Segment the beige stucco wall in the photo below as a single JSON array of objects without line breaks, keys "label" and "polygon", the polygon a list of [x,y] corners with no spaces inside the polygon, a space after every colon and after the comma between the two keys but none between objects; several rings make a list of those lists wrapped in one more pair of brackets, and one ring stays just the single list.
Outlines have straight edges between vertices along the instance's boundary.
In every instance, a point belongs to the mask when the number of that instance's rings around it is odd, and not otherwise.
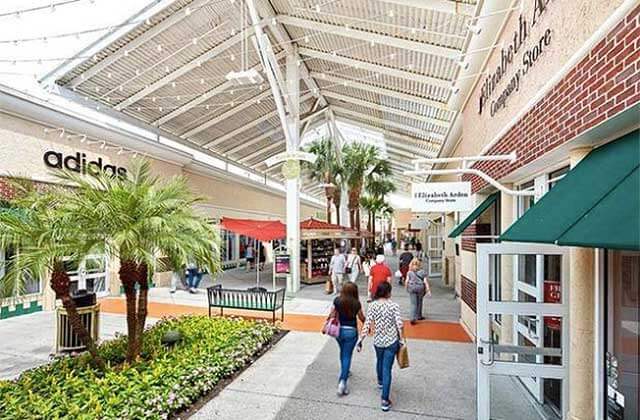
[{"label": "beige stucco wall", "polygon": [[[519,90],[511,94],[506,102],[506,106],[491,117],[489,108],[484,109],[482,115],[478,114],[480,91],[485,78],[480,79],[470,95],[470,99],[463,110],[463,125],[466,129],[463,140],[456,151],[456,155],[475,155],[501,131],[529,102],[561,68],[624,0],[595,1],[591,0],[549,0],[546,11],[538,18],[535,26],[531,27],[535,0],[524,0],[523,14],[529,22],[530,33],[490,97],[489,103],[498,98],[514,75],[517,69],[521,68],[524,53],[536,45],[547,29],[551,29],[551,41],[537,61],[521,79]],[[519,25],[519,13],[516,9],[511,15],[497,43],[504,42],[507,49]],[[494,73],[501,60],[500,47],[492,51],[486,67],[482,71],[490,71],[485,77]]]},{"label": "beige stucco wall", "polygon": [[[21,176],[43,182],[57,182],[54,170],[46,166],[43,159],[46,152],[53,150],[66,156],[85,152],[87,161],[92,161],[102,157],[103,165],[108,164],[128,168],[132,154],[118,154],[118,149],[101,149],[99,144],[81,143],[79,137],[68,139],[66,135],[60,136],[60,131],[46,132],[42,125],[9,115],[0,113],[0,176]],[[228,179],[202,175],[186,169],[179,165],[155,159],[148,158],[151,163],[151,171],[162,179],[183,174],[187,179],[188,187],[195,193],[203,196],[204,200],[199,209],[208,216],[218,218],[223,216],[262,219],[285,219],[285,195],[273,193]],[[119,294],[118,268],[119,264],[117,258],[112,258],[109,264],[109,291],[113,294]],[[43,293],[37,298],[46,310],[53,309],[56,301],[46,281],[43,284]],[[300,203],[301,219],[323,215],[323,206],[314,206]],[[169,273],[155,273],[154,282],[158,285],[167,286],[169,282]],[[34,298],[30,296],[23,299],[12,299],[11,304],[19,303],[23,300],[30,302]]]}]

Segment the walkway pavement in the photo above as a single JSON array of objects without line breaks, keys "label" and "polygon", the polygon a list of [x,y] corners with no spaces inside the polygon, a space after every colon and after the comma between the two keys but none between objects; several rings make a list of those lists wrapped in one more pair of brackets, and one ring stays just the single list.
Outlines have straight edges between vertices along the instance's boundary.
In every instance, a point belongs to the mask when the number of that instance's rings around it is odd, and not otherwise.
[{"label": "walkway pavement", "polygon": [[191,419],[201,419],[222,418],[226,420],[244,420],[248,419],[277,420],[303,419],[307,420],[378,419],[475,419],[475,367],[474,346],[469,343],[438,342],[422,340],[408,340],[411,367],[404,370],[395,369],[391,396],[394,406],[390,413],[382,413],[379,407],[380,399],[376,386],[375,365],[375,354],[370,340],[366,342],[362,353],[355,353],[352,366],[352,376],[349,381],[350,395],[342,397],[335,395],[339,368],[338,357],[338,347],[334,340],[316,333],[290,332],[271,350],[250,367],[216,397],[204,406]]}]

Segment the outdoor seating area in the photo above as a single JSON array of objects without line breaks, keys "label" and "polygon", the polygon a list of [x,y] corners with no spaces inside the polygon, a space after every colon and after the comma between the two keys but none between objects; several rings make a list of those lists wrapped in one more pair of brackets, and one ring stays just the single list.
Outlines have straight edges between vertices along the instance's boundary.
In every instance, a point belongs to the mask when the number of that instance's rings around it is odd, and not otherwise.
[{"label": "outdoor seating area", "polygon": [[281,288],[273,291],[269,291],[263,288],[251,288],[246,290],[238,289],[223,288],[222,285],[214,285],[206,288],[209,308],[209,315],[211,318],[211,308],[220,308],[220,316],[224,315],[224,308],[241,309],[273,312],[272,320],[275,324],[276,316],[276,311],[281,310],[280,319],[284,322],[284,307],[285,289]]}]

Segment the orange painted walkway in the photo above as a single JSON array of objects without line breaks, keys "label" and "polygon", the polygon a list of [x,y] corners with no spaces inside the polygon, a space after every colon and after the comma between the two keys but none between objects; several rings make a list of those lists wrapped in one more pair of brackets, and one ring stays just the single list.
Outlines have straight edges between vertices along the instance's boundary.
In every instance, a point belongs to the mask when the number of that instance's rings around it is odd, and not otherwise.
[{"label": "orange painted walkway", "polygon": [[[408,338],[460,342],[472,342],[460,324],[450,322],[421,321],[415,325],[405,322],[405,332]],[[285,313],[284,322],[277,321],[277,325],[284,330],[311,332],[317,332],[321,330],[326,317],[317,315],[291,314]],[[208,308],[202,307],[154,302],[148,302],[148,317],[160,318],[166,316],[176,316],[188,314],[208,314]],[[106,298],[100,300],[101,312],[125,314],[125,300],[121,298]],[[271,312],[250,311],[225,309],[223,314],[240,316],[248,318],[272,320]],[[212,315],[219,315],[219,309],[212,308]]]}]

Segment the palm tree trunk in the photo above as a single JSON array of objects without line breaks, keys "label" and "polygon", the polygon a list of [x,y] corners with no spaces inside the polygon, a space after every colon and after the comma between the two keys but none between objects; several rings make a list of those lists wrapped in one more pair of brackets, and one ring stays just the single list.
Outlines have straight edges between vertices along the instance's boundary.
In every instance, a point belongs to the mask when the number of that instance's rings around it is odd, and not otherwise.
[{"label": "palm tree trunk", "polygon": [[329,197],[327,197],[326,202],[326,219],[328,223],[331,223],[331,213],[332,213],[331,209],[332,205],[331,198]]},{"label": "palm tree trunk", "polygon": [[336,224],[340,225],[340,210],[339,206],[336,205]]},{"label": "palm tree trunk", "polygon": [[64,308],[67,313],[68,319],[73,331],[77,334],[79,339],[87,349],[91,356],[94,364],[101,370],[105,370],[106,368],[105,362],[99,354],[95,342],[85,327],[80,316],[77,311],[75,303],[68,292],[60,297]]},{"label": "palm tree trunk", "polygon": [[372,239],[375,243],[375,224],[376,216],[375,212],[371,212],[371,227]]},{"label": "palm tree trunk", "polygon": [[139,265],[138,272],[138,278],[139,290],[137,306],[137,321],[134,348],[133,352],[136,359],[140,356],[143,342],[143,335],[148,309],[147,307],[149,286],[148,281],[148,267],[145,262]]},{"label": "palm tree trunk", "polygon": [[125,293],[126,305],[127,329],[128,334],[127,345],[127,350],[126,361],[131,364],[136,358],[135,352],[137,337],[136,339],[137,329],[136,290],[135,286],[137,277],[137,265],[131,260],[121,261],[119,273],[120,280]]}]

